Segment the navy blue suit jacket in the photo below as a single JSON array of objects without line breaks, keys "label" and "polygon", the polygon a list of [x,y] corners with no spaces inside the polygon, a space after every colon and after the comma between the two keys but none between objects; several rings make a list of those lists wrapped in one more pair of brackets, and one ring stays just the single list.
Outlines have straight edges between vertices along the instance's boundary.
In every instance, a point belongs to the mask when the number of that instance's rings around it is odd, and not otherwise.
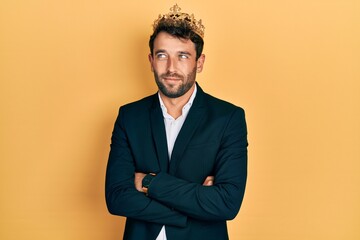
[{"label": "navy blue suit jacket", "polygon": [[[184,124],[176,140],[170,161],[168,155],[164,121],[157,94],[150,96],[138,101],[121,107],[114,127],[106,177],[106,201],[110,213],[127,217],[124,235],[124,239],[139,240],[155,240],[162,226],[166,225],[167,240],[217,240],[228,239],[226,221],[234,218],[238,212],[244,195],[247,172],[247,132],[244,113],[242,109],[224,101],[215,98],[207,94],[198,86],[198,91]],[[134,186],[134,172],[153,173],[157,174],[148,188],[148,196],[137,191]],[[211,175],[215,177],[214,186],[201,186],[206,177]]]}]

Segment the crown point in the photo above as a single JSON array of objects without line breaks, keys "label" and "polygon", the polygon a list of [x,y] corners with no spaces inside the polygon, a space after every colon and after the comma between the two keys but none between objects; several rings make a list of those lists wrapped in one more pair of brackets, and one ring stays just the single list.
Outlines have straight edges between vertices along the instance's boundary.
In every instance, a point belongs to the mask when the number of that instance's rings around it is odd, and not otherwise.
[{"label": "crown point", "polygon": [[180,12],[181,10],[181,9],[176,3],[174,6],[170,8],[170,11],[174,13]]},{"label": "crown point", "polygon": [[202,38],[204,38],[204,30],[205,28],[202,23],[201,19],[198,21],[195,19],[194,14],[182,13],[181,11],[180,13],[181,9],[176,3],[174,6],[170,8],[170,12],[167,14],[160,14],[158,18],[154,21],[153,28],[155,30],[160,22],[164,21],[167,22],[171,20],[171,24],[174,24],[174,26],[178,26],[179,23],[186,21],[189,26],[191,27],[192,31],[199,35]]}]

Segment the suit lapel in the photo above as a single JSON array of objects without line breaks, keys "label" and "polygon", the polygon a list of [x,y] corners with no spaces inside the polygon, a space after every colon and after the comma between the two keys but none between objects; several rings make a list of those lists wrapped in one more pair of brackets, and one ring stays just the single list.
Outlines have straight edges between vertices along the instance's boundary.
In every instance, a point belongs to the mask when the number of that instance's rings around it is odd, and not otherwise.
[{"label": "suit lapel", "polygon": [[157,155],[161,171],[163,171],[167,172],[169,163],[166,135],[164,123],[163,116],[160,106],[157,94],[155,94],[154,97],[153,105],[150,111],[150,117],[152,133],[153,138],[155,145]]},{"label": "suit lapel", "polygon": [[202,120],[206,112],[206,107],[204,106],[203,97],[204,93],[201,88],[197,84],[198,91],[193,103],[193,105],[190,110],[186,119],[179,133],[175,142],[173,150],[171,155],[170,168],[169,172],[174,175],[181,160],[182,155],[186,148],[188,144]]}]

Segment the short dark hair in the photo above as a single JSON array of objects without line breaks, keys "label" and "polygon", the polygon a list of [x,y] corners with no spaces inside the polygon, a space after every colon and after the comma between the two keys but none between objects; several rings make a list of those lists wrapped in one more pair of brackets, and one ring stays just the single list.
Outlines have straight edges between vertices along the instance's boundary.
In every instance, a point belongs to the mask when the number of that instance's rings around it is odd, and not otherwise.
[{"label": "short dark hair", "polygon": [[153,54],[154,42],[155,39],[160,32],[165,32],[169,34],[178,38],[186,39],[190,39],[195,45],[196,55],[196,61],[201,55],[203,50],[204,42],[202,38],[192,30],[190,26],[185,22],[177,23],[176,26],[173,24],[169,23],[165,21],[160,21],[153,33],[150,37],[149,44],[151,54]]}]

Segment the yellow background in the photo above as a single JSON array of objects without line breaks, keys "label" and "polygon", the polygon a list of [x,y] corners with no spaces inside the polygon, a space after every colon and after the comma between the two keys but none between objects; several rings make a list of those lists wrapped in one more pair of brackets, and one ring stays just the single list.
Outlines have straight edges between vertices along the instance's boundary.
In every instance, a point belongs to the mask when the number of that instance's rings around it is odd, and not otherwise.
[{"label": "yellow background", "polygon": [[[360,240],[360,0],[274,0],[270,1],[236,0],[211,1],[177,0],[183,10],[203,19],[206,27],[204,51],[207,57],[204,70],[198,77],[198,81],[205,91],[241,106],[246,109],[249,135],[249,175],[247,189],[242,208],[237,218],[228,224],[231,240]],[[1,0],[0,5],[0,129],[0,240],[34,239],[39,240],[110,240],[121,239],[125,218],[108,215],[104,199],[104,180],[111,133],[119,106],[155,92],[156,88],[147,59],[149,37],[153,20],[161,13],[166,13],[175,2],[162,0],[107,1],[53,0]]]}]

